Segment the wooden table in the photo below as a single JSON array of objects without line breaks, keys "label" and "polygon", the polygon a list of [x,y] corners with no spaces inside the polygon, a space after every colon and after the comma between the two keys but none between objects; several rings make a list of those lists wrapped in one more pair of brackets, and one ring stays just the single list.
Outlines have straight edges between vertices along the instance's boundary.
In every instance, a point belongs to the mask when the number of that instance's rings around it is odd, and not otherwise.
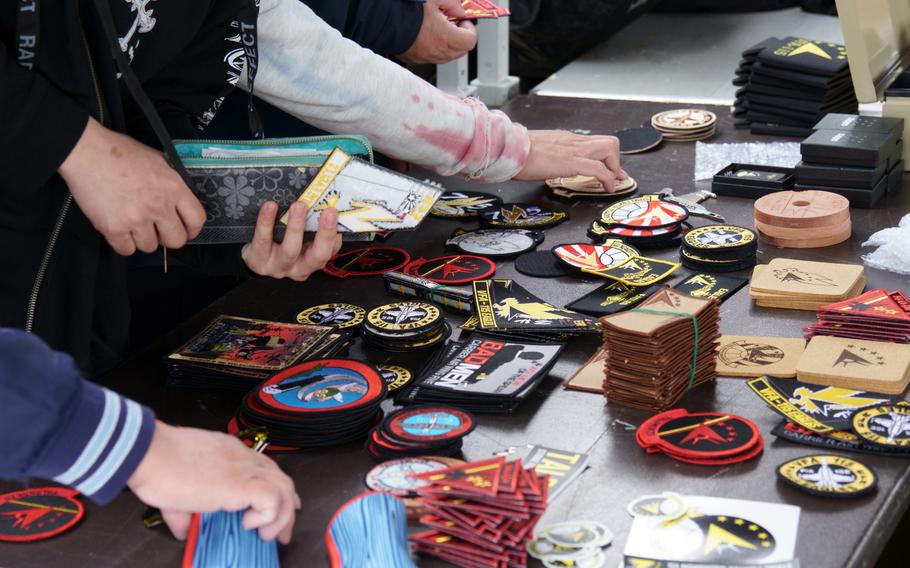
[{"label": "wooden table", "polygon": [[[606,523],[617,536],[608,551],[608,567],[618,566],[631,523],[624,507],[639,495],[671,490],[684,494],[724,496],[797,505],[802,508],[797,553],[804,567],[873,566],[910,500],[910,461],[866,455],[860,458],[878,471],[881,480],[876,494],[853,500],[826,500],[801,494],[774,481],[777,464],[815,451],[811,448],[778,441],[769,433],[779,419],[738,379],[723,379],[689,393],[680,404],[690,410],[721,411],[743,415],[757,422],[768,446],[760,458],[728,467],[703,467],[679,463],[659,455],[647,455],[634,442],[634,429],[649,414],[606,404],[600,395],[563,390],[562,384],[597,348],[595,337],[572,342],[549,376],[513,416],[481,415],[478,428],[464,440],[467,459],[479,459],[512,445],[536,444],[591,454],[590,468],[550,506],[546,522],[588,518]],[[103,379],[105,384],[153,407],[164,421],[221,429],[238,405],[239,395],[198,392],[166,387],[161,357],[195,333],[215,315],[225,314],[290,321],[301,308],[326,302],[352,301],[369,308],[389,301],[379,278],[338,280],[319,274],[304,283],[250,279]],[[87,516],[76,530],[46,542],[20,545],[0,544],[0,566],[112,566],[175,567],[180,561],[183,547],[164,530],[146,530],[141,522],[142,505],[127,491],[105,509],[87,503]],[[284,566],[321,566],[327,564],[323,535],[329,518],[341,504],[365,489],[362,477],[375,464],[359,443],[323,451],[276,457],[284,469],[295,479],[304,507],[298,518],[293,543],[281,552]],[[518,121],[535,128],[584,129],[596,134],[638,125],[668,105],[647,103],[519,97],[505,110]],[[623,167],[638,180],[641,192],[655,192],[669,185],[679,194],[710,187],[708,182],[693,183],[694,145],[665,143],[655,151],[624,157]],[[761,263],[778,256],[837,262],[858,262],[863,251],[860,245],[873,231],[895,225],[910,208],[910,194],[905,189],[874,210],[853,210],[854,236],[849,242],[825,249],[798,251],[758,247]],[[802,327],[813,319],[813,313],[753,307],[744,289],[723,304],[721,329],[725,333],[800,337]],[[586,242],[585,228],[602,206],[590,201],[577,202],[553,200],[541,183],[512,182],[482,187],[510,201],[532,201],[570,212],[570,221],[547,231],[544,246],[573,241]],[[531,278],[515,272],[510,261],[501,263],[497,276],[514,279],[542,298],[562,306],[602,284],[595,277]],[[460,223],[431,218],[415,233],[393,235],[387,244],[405,247],[413,255],[432,256],[444,254],[443,241]],[[752,226],[752,200],[723,197],[707,204],[731,223]],[[772,140],[733,129],[727,108],[714,107],[719,119],[717,142]],[[867,270],[869,288],[907,288],[907,279],[885,271]],[[444,183],[450,189],[478,187],[449,178]],[[676,249],[655,251],[658,258],[676,258]],[[358,343],[349,356],[363,356]],[[449,315],[454,324],[463,318]],[[699,226],[710,222],[695,218]]]}]

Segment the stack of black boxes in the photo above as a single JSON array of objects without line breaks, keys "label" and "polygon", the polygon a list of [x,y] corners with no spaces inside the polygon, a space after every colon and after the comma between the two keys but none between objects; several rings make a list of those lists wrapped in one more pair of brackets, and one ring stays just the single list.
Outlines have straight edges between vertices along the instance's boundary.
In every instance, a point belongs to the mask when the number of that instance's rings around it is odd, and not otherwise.
[{"label": "stack of black boxes", "polygon": [[801,143],[802,160],[796,167],[796,190],[811,189],[833,192],[848,198],[852,207],[874,207],[887,193],[900,188],[904,165],[902,158],[903,146],[902,137],[904,119],[871,117],[842,114],[829,114],[814,126],[814,132]]},{"label": "stack of black boxes", "polygon": [[832,43],[791,37],[781,39],[770,38],[744,51],[733,84],[741,87],[736,93],[734,105],[734,124],[740,128],[750,128],[752,133],[805,137],[812,133],[811,126],[827,113],[835,112],[856,113],[857,103],[851,79],[844,46]]}]

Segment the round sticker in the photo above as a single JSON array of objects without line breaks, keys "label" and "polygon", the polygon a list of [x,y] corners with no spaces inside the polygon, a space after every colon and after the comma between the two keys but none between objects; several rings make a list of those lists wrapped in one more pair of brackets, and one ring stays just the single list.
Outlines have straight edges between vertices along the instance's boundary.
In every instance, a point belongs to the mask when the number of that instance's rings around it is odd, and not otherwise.
[{"label": "round sticker", "polygon": [[535,249],[544,239],[543,233],[539,231],[522,229],[481,229],[473,231],[458,233],[447,240],[446,245],[457,249],[465,253],[492,258],[500,258],[516,256]]},{"label": "round sticker", "polygon": [[575,547],[595,546],[599,547],[606,546],[612,542],[613,534],[605,525],[592,521],[567,521],[548,526],[537,534],[556,545]]},{"label": "round sticker", "polygon": [[370,489],[387,492],[399,496],[410,496],[415,495],[417,489],[429,484],[427,481],[410,477],[411,474],[417,474],[452,467],[446,463],[430,457],[413,457],[387,461],[380,464],[369,471],[365,478],[365,483]]},{"label": "round sticker", "polygon": [[505,204],[499,208],[483,212],[480,216],[482,223],[491,227],[512,228],[542,228],[554,226],[568,219],[568,213],[554,211],[532,204],[516,203],[518,204]]},{"label": "round sticker", "polygon": [[463,284],[487,278],[495,273],[496,265],[493,261],[479,256],[465,255],[454,255],[428,259],[417,259],[406,266],[404,272],[409,275],[418,276],[436,283],[452,285]]},{"label": "round sticker", "polygon": [[313,306],[300,312],[297,317],[297,323],[329,326],[341,329],[353,328],[359,325],[363,322],[365,314],[365,309],[355,305],[346,303],[332,303]]},{"label": "round sticker", "polygon": [[575,268],[583,269],[600,270],[620,265],[631,257],[640,255],[638,250],[618,240],[614,239],[600,245],[596,245],[583,243],[558,245],[552,249],[553,254],[564,263]]},{"label": "round sticker", "polygon": [[442,314],[438,307],[432,304],[424,302],[399,302],[380,306],[370,311],[367,316],[367,323],[374,328],[390,332],[405,332],[418,333],[440,324]]},{"label": "round sticker", "polygon": [[0,495],[0,541],[15,542],[26,542],[48,539],[73,527],[84,515],[83,505],[76,498],[78,491],[60,487],[26,489]]},{"label": "round sticker", "polygon": [[852,422],[853,430],[864,440],[879,446],[895,448],[905,448],[910,447],[910,406],[898,405],[882,405],[859,410],[853,416]]},{"label": "round sticker", "polygon": [[323,271],[333,276],[341,278],[356,276],[363,276],[378,275],[397,270],[405,266],[410,260],[410,255],[405,250],[394,247],[368,247],[340,253],[328,261]]},{"label": "round sticker", "polygon": [[361,362],[341,359],[330,359],[309,361],[281,372],[266,380],[259,389],[258,397],[267,408],[296,413],[306,413],[332,411],[358,408],[374,402],[385,393],[383,381],[375,369]]},{"label": "round sticker", "polygon": [[464,191],[451,191],[443,194],[430,210],[430,215],[443,218],[476,218],[481,212],[501,206],[503,202],[499,197],[478,192]]},{"label": "round sticker", "polygon": [[401,366],[384,364],[379,364],[377,367],[389,393],[399,390],[408,384],[413,378],[411,371]]},{"label": "round sticker", "polygon": [[452,407],[415,407],[400,411],[388,416],[384,422],[382,428],[391,438],[409,442],[425,442],[455,440],[467,435],[475,426],[474,418],[466,412]]},{"label": "round sticker", "polygon": [[877,484],[877,477],[873,470],[861,462],[837,455],[821,454],[807,456],[791,460],[779,466],[777,470],[778,477],[788,484],[802,491],[815,495],[833,497],[854,497],[866,494],[874,490]]},{"label": "round sticker", "polygon": [[696,250],[732,249],[750,246],[755,247],[757,242],[755,233],[747,228],[730,225],[712,225],[691,229],[682,240],[684,245]]},{"label": "round sticker", "polygon": [[718,458],[740,454],[755,445],[761,437],[755,424],[744,418],[734,415],[715,413],[693,413],[674,418],[660,425],[654,433],[657,439],[657,445],[683,457],[696,458]]},{"label": "round sticker", "polygon": [[674,520],[683,516],[687,512],[687,507],[684,501],[678,494],[671,492],[665,492],[660,495],[648,495],[641,497],[630,503],[627,507],[627,512],[633,517],[662,517],[668,520]]},{"label": "round sticker", "polygon": [[663,201],[649,197],[644,198],[636,198],[625,200],[605,209],[601,215],[601,222],[609,227],[617,225],[628,228],[637,229],[655,229],[671,227],[678,224],[687,219],[689,214],[686,208],[676,203]]}]

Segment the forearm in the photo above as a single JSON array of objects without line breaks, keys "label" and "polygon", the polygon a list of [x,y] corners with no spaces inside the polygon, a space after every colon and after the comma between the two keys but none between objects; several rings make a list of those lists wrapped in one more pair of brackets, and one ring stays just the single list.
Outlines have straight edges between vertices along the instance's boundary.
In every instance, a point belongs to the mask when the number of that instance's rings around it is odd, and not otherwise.
[{"label": "forearm", "polygon": [[486,181],[500,181],[514,177],[524,166],[531,146],[526,129],[498,111],[491,111],[477,101],[466,101],[445,94],[403,68],[356,45],[328,26],[297,0],[263,0],[260,7],[259,29],[260,59],[256,82],[256,94],[279,108],[322,129],[338,134],[357,133],[366,135],[378,150],[392,157],[431,168],[444,175],[460,174]]}]

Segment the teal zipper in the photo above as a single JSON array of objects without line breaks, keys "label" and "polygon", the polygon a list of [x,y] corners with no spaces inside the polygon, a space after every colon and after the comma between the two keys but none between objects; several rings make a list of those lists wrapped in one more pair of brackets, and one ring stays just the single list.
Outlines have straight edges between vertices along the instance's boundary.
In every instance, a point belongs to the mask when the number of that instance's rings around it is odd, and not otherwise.
[{"label": "teal zipper", "polygon": [[[200,139],[174,140],[175,146],[180,150],[180,145],[204,145],[238,147],[238,146],[273,147],[292,146],[340,140],[350,141],[359,144],[368,156],[370,162],[374,162],[374,152],[371,144],[366,137],[358,135],[328,135],[324,136],[268,139],[260,140],[218,140]],[[308,158],[313,158],[313,165],[321,165],[322,161],[312,155],[297,158],[290,156],[283,156],[256,158],[240,157],[220,158],[182,157],[183,164],[190,167],[225,166],[229,164],[233,166],[256,166],[260,165],[283,166],[298,166]],[[331,148],[324,151],[312,151],[326,156],[331,153]],[[288,163],[290,159],[294,159],[294,163]]]}]

